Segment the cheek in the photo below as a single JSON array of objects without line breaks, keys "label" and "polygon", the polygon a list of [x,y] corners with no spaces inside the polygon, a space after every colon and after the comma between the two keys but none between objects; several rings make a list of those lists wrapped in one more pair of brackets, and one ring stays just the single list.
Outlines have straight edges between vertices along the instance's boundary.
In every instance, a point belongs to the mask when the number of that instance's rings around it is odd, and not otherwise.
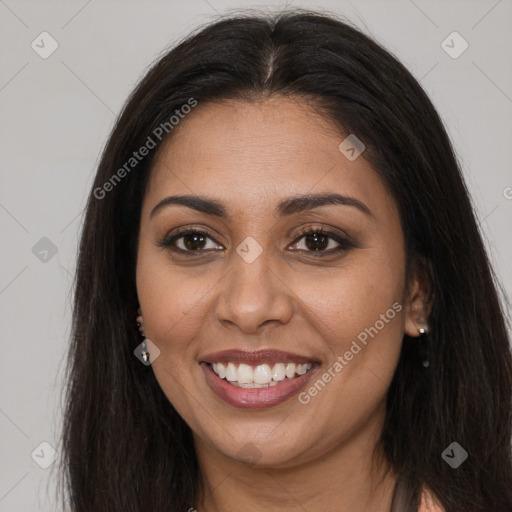
[{"label": "cheek", "polygon": [[214,284],[207,274],[203,273],[192,279],[187,277],[186,272],[170,264],[164,253],[140,247],[137,265],[137,291],[144,318],[147,336],[156,344],[165,348],[166,353],[176,355],[185,346],[189,346],[189,341],[193,336],[194,328],[199,328],[201,324],[200,319],[203,314],[202,307],[205,297]]},{"label": "cheek", "polygon": [[[345,348],[347,341],[357,338],[359,334],[377,323],[377,329],[388,332],[392,325],[395,332],[400,332],[402,315],[403,305],[401,305],[404,284],[400,267],[397,263],[393,265],[377,263],[369,258],[362,259],[339,270],[323,275],[319,274],[311,278],[303,277],[293,286],[296,295],[301,298],[306,310],[311,312],[311,317],[322,331],[324,340],[330,340],[331,348],[338,353]],[[385,318],[381,319],[382,314]]]},{"label": "cheek", "polygon": [[320,383],[303,399],[315,401],[314,407],[320,415],[324,409],[321,404],[330,403],[329,410],[347,411],[347,407],[352,410],[372,410],[381,399],[390,383],[399,358],[403,336],[405,308],[402,301],[405,282],[404,275],[405,255],[399,247],[382,250],[383,245],[358,251],[353,258],[347,258],[343,267],[326,275],[318,273],[314,278],[296,279],[293,289],[304,303],[304,310],[315,327],[329,354],[326,370],[332,369],[325,377],[329,382],[325,387]]},{"label": "cheek", "polygon": [[[328,351],[329,359],[322,370],[302,393],[299,398],[310,418],[314,418],[309,427],[316,430],[331,424],[333,432],[351,432],[381,407],[399,358],[403,336],[404,308],[401,302],[403,284],[400,271],[395,273],[392,268],[400,269],[400,260],[395,261],[394,266],[370,264],[372,254],[368,253],[368,258],[322,279],[303,280],[301,285],[297,282],[296,294],[304,299],[304,308]],[[333,439],[329,436],[323,436],[324,442],[328,444]]]},{"label": "cheek", "polygon": [[204,316],[204,297],[212,286],[207,281],[206,275],[203,279],[187,279],[184,274],[171,265],[163,253],[142,246],[139,251],[136,276],[138,298],[143,312],[146,335],[160,350],[160,356],[150,365],[162,390],[179,414],[189,423],[194,424],[194,416],[191,412],[196,404],[187,390],[192,390],[196,381],[201,377],[201,371],[196,361],[198,348],[196,343]]}]

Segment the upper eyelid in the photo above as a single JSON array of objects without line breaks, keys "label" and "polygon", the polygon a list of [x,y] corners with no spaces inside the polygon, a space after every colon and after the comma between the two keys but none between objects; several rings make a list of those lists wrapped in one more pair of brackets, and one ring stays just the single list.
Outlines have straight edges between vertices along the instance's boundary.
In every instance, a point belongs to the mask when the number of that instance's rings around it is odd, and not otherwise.
[{"label": "upper eyelid", "polygon": [[[347,242],[351,242],[351,237],[341,230],[333,228],[329,228],[312,224],[301,228],[291,243],[295,243],[303,238],[312,232],[316,232],[323,233],[339,244],[340,243],[335,237],[341,238]],[[164,236],[163,240],[158,245],[162,246],[167,245],[172,245],[171,242],[174,242],[189,234],[198,233],[202,234],[209,238],[218,245],[224,245],[217,240],[215,236],[212,236],[207,229],[203,228],[186,227],[184,228],[180,228],[175,234]],[[203,250],[191,251],[187,251],[177,248],[184,252],[200,252]],[[165,243],[168,239],[169,243]]]}]

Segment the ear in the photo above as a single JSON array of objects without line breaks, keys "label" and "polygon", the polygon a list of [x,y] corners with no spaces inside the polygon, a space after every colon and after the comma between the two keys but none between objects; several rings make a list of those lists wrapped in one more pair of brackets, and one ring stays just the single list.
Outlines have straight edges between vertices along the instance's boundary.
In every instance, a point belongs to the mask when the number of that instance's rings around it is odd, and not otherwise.
[{"label": "ear", "polygon": [[431,262],[422,256],[413,255],[408,275],[408,280],[406,292],[405,308],[406,312],[405,321],[405,332],[408,336],[415,337],[421,336],[420,329],[423,328],[428,331],[429,329],[429,319],[432,307],[433,299],[433,275]]}]

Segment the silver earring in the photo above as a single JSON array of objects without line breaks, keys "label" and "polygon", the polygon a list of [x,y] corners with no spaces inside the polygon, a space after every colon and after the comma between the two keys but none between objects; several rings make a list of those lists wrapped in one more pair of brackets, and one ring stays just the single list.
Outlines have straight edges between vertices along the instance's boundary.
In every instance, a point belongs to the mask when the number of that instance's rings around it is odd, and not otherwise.
[{"label": "silver earring", "polygon": [[[425,327],[421,327],[418,329],[420,334],[420,340],[423,340],[426,334],[428,334],[428,328],[426,325]],[[428,359],[426,359],[422,361],[422,364],[425,368],[429,366],[429,362]],[[419,321],[420,324],[423,324],[423,321]]]},{"label": "silver earring", "polygon": [[145,331],[143,325],[143,319],[142,314],[140,309],[139,307],[138,311],[138,315],[136,319],[139,330],[144,339],[142,343],[142,349],[141,356],[144,361],[144,362],[148,362],[150,354],[147,350],[146,340],[145,335]]},{"label": "silver earring", "polygon": [[147,350],[147,348],[145,340],[142,343],[142,349],[141,356],[145,363],[149,361],[149,353]]},{"label": "silver earring", "polygon": [[147,349],[146,340],[144,339],[141,345],[142,352],[141,350],[141,356],[144,362],[148,362],[149,360],[150,355]]}]

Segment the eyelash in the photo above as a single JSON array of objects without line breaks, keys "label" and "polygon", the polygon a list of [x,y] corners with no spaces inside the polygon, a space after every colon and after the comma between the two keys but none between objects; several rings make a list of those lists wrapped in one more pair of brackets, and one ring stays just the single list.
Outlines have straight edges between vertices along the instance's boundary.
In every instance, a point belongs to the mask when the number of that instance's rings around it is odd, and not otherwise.
[{"label": "eyelash", "polygon": [[[341,252],[354,247],[354,245],[348,236],[343,236],[338,233],[326,230],[323,228],[308,226],[300,230],[292,245],[296,244],[304,237],[316,234],[326,236],[339,244],[336,248],[328,250],[306,250],[300,249],[295,251],[310,253],[318,257],[322,257]],[[177,240],[187,235],[191,235],[196,234],[204,236],[214,241],[218,245],[222,245],[206,231],[198,228],[194,229],[190,228],[183,228],[176,231],[174,234],[165,236],[157,245],[157,246],[166,248],[176,253],[186,254],[192,256],[201,256],[210,251],[209,249],[186,250],[178,248],[173,245]]]}]

